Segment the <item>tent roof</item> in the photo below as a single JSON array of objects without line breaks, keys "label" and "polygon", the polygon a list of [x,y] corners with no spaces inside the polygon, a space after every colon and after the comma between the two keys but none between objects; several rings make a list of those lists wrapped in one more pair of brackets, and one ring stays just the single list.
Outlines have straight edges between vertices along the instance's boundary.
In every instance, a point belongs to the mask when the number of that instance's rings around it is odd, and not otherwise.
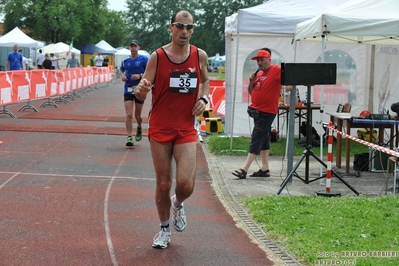
[{"label": "tent roof", "polygon": [[[61,42],[57,42],[59,43],[56,43],[56,46],[60,47],[64,49],[66,49],[65,53],[66,52],[69,51],[69,45],[65,43]],[[76,54],[81,54],[81,51],[73,47],[72,46],[71,52],[75,53]]]},{"label": "tent roof", "polygon": [[63,53],[69,50],[67,49],[69,48],[65,49],[63,48],[56,45],[57,44],[52,43],[50,44],[49,44],[42,48],[43,52],[44,53],[48,53],[48,54],[52,53],[57,54]]},{"label": "tent roof", "polygon": [[238,13],[237,13],[225,18],[225,34],[242,33],[260,33],[283,34],[293,34],[295,29],[295,25],[322,13],[346,1],[347,0],[304,0],[300,1],[296,0],[270,0],[262,4],[248,8],[238,10]]},{"label": "tent roof", "polygon": [[130,50],[129,50],[125,48],[120,48],[122,49],[117,50],[116,55],[129,55],[131,54]]},{"label": "tent roof", "polygon": [[107,55],[111,55],[115,53],[102,49],[101,48],[94,45],[90,43],[86,43],[84,44],[83,44],[75,46],[75,48],[81,51],[81,54],[90,54],[99,53]]},{"label": "tent roof", "polygon": [[113,53],[117,52],[117,49],[116,49],[109,44],[104,40],[102,40],[96,44],[94,45],[104,50],[106,50],[110,52],[114,52]]},{"label": "tent roof", "polygon": [[[115,54],[116,55],[124,55],[129,56],[131,54],[130,50],[125,48],[122,48],[118,50]],[[140,55],[147,56],[145,57],[150,57],[150,54],[145,50],[139,50],[138,53]]]},{"label": "tent roof", "polygon": [[399,0],[351,0],[329,11],[301,23],[296,26],[295,33],[295,40],[307,38],[311,40],[320,40],[322,35],[326,35],[326,40],[330,42],[355,43],[399,45]]},{"label": "tent roof", "polygon": [[17,27],[15,27],[15,28],[6,34],[0,37],[0,46],[4,46],[9,47],[13,46],[16,44],[21,47],[28,47],[39,48],[45,46],[42,42],[34,40],[23,32]]}]

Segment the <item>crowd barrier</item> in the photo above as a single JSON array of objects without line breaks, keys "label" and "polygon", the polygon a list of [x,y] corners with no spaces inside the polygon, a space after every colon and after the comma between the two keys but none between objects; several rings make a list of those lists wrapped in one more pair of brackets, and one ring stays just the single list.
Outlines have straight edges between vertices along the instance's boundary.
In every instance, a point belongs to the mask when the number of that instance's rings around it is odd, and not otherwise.
[{"label": "crowd barrier", "polygon": [[[1,106],[0,114],[7,114],[13,117],[16,116],[6,109],[7,105],[24,102],[27,102],[26,106],[20,109],[30,108],[38,111],[35,107],[31,106],[31,101],[42,99],[49,99],[40,106],[50,105],[57,106],[50,98],[64,96],[82,89],[87,88],[100,83],[110,82],[113,78],[114,70],[112,67],[82,67],[75,68],[59,70],[43,70],[13,71],[0,71],[0,108]],[[209,102],[208,106],[215,114],[225,115],[225,91],[224,80],[210,80],[210,85]]]},{"label": "crowd barrier", "polygon": [[209,101],[208,107],[213,110],[213,113],[216,113],[224,116],[225,114],[225,89],[224,80],[210,80],[210,84]]},{"label": "crowd barrier", "polygon": [[36,70],[4,71],[0,72],[0,107],[2,107],[0,114],[6,114],[15,117],[10,111],[6,110],[7,105],[23,102],[27,102],[30,107],[30,101],[60,96],[101,83],[110,82],[113,77],[113,67],[80,67],[60,70],[44,70],[40,69]]}]

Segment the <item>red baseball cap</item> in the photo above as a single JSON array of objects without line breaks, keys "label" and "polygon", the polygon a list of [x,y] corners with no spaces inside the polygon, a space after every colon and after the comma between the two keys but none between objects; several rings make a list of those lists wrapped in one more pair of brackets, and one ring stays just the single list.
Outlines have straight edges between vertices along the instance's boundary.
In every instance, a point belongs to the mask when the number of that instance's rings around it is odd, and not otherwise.
[{"label": "red baseball cap", "polygon": [[251,58],[251,60],[257,60],[259,58],[271,58],[271,56],[269,52],[264,50],[259,50],[256,55],[256,56]]}]

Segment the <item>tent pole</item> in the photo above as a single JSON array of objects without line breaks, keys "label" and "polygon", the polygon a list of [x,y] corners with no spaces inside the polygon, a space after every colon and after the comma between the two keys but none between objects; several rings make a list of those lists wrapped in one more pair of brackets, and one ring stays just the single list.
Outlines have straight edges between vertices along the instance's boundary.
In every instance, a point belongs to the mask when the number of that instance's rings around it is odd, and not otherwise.
[{"label": "tent pole", "polygon": [[[285,154],[287,155],[287,173],[290,173],[293,167],[294,147],[294,142],[295,120],[295,111],[296,93],[297,89],[295,85],[294,85],[290,93],[290,104],[289,111],[288,124],[288,128],[286,144],[286,150]],[[297,60],[296,58],[297,54],[297,41],[294,41],[294,62],[298,61]],[[288,181],[292,183],[292,180]]]},{"label": "tent pole", "polygon": [[237,38],[236,53],[235,60],[234,81],[232,99],[232,103],[231,122],[231,126],[230,133],[231,131],[230,140],[230,150],[232,150],[233,141],[233,137],[234,119],[235,106],[236,94],[237,78],[237,74],[238,70],[237,69],[238,65],[238,61],[239,43],[239,33],[237,33]]},{"label": "tent pole", "polygon": [[[320,87],[320,122],[321,134],[322,134],[324,129],[323,127],[323,123],[324,103],[324,87],[323,83]],[[321,46],[322,44],[321,55],[321,62],[324,63],[325,61],[324,52],[325,54],[325,35],[322,35],[322,39]],[[320,154],[319,158],[323,161],[323,137],[321,137],[320,140]],[[321,164],[320,167],[320,185],[324,184],[324,180],[322,179],[324,167]]]},{"label": "tent pole", "polygon": [[373,114],[374,110],[373,98],[374,92],[374,76],[375,58],[375,45],[372,45],[371,48],[371,54],[370,71],[369,90],[368,108],[366,108],[372,112]]}]

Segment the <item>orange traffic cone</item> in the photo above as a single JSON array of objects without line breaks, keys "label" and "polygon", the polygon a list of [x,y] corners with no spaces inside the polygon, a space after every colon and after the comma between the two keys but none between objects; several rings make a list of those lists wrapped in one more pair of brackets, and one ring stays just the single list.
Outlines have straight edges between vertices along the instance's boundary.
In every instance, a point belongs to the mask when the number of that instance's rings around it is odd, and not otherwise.
[{"label": "orange traffic cone", "polygon": [[206,131],[206,124],[205,119],[202,115],[201,119],[200,128],[201,131]]}]

